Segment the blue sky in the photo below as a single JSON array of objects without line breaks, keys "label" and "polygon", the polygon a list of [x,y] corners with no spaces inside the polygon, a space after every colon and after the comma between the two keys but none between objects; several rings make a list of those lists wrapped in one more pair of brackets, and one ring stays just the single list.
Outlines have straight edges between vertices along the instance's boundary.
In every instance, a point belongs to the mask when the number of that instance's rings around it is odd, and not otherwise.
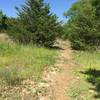
[{"label": "blue sky", "polygon": [[[59,20],[65,20],[64,15],[63,17],[63,13],[69,9],[73,2],[74,4],[74,2],[78,0],[45,0],[45,2],[50,4],[51,8],[51,11],[55,13],[56,13],[56,14],[59,18]],[[15,6],[19,7],[20,5],[24,4],[24,1],[26,0],[0,0],[0,8],[7,16],[16,17],[17,16],[15,8]]]}]

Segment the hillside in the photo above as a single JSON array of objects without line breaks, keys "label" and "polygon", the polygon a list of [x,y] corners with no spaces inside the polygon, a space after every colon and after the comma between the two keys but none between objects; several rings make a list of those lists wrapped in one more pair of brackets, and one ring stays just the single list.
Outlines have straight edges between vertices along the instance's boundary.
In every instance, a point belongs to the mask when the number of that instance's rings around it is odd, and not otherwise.
[{"label": "hillside", "polygon": [[100,100],[100,0],[41,0],[10,0],[8,4],[8,0],[1,0],[0,3],[1,4],[0,9],[0,100]]}]

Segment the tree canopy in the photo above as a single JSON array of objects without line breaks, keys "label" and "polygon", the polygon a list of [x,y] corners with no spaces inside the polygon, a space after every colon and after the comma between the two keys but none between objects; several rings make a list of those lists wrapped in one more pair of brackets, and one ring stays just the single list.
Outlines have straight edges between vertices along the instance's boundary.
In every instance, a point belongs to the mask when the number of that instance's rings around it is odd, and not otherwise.
[{"label": "tree canopy", "polygon": [[68,39],[71,40],[72,44],[72,47],[76,49],[87,49],[89,47],[94,46],[98,46],[100,43],[100,17],[99,13],[100,15],[100,1],[98,0],[80,0],[78,1],[72,5],[72,6],[68,11],[64,13],[64,16],[69,19],[67,23],[64,25],[64,29],[66,34],[65,35],[66,38],[70,38]]},{"label": "tree canopy", "polygon": [[[22,42],[29,43],[27,42],[32,42],[37,44],[45,46],[49,46],[53,45],[54,42],[57,36],[59,36],[62,32],[61,22],[58,22],[57,17],[56,15],[50,12],[50,7],[49,5],[44,3],[44,0],[26,0],[26,4],[21,7],[23,8],[19,9],[17,6],[16,8],[18,12],[18,16],[19,16],[17,20],[18,20],[17,23],[20,23],[16,25],[17,28],[15,30],[19,32],[16,32],[17,38],[18,39]],[[15,36],[14,34],[11,35]],[[12,28],[14,29],[14,27]]]}]

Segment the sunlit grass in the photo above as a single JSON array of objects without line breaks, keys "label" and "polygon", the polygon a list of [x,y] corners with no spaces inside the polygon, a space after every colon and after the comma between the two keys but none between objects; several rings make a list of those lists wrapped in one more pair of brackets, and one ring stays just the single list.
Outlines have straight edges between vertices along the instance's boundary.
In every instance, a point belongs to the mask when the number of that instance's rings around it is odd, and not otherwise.
[{"label": "sunlit grass", "polygon": [[[76,76],[76,77],[80,77],[80,81],[79,79],[78,84],[79,84],[81,85],[77,85],[77,88],[80,89],[80,92],[76,98],[78,99],[79,98],[82,96],[84,97],[84,100],[100,100],[100,52],[94,51],[95,52],[83,51],[74,51],[74,59],[78,65],[77,66],[76,70],[74,70],[74,72]],[[74,86],[72,86],[73,88],[76,87],[76,83],[75,82]]]},{"label": "sunlit grass", "polygon": [[91,68],[93,68],[100,69],[100,52],[95,52],[97,51],[92,52],[84,51],[78,51],[74,52],[75,59],[77,62],[78,63],[82,66],[82,68],[86,69]]},{"label": "sunlit grass", "polygon": [[54,64],[55,60],[57,56],[57,50],[50,49],[41,47],[39,47],[29,44],[31,45],[26,45],[14,44],[6,43],[2,42],[1,44],[0,42],[0,72],[1,74],[4,70],[3,75],[1,75],[1,77],[5,75],[4,73],[7,73],[6,70],[7,72],[6,68],[11,69],[9,68],[14,69],[13,67],[17,68],[21,70],[18,74],[23,78],[30,78],[34,77],[36,78],[40,77],[45,67],[49,67]]}]

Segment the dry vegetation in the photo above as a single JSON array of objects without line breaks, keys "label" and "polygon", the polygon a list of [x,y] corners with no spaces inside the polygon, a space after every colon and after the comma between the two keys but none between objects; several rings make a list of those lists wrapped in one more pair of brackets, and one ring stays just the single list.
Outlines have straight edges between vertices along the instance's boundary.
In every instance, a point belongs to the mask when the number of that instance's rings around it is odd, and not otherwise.
[{"label": "dry vegetation", "polygon": [[[49,49],[41,47],[37,47],[37,46],[31,44],[27,45],[23,45],[16,43],[14,43],[6,40],[10,40],[7,35],[3,34],[1,34],[0,37],[2,40],[0,42],[0,99],[3,100],[9,99],[10,100],[21,100],[21,93],[23,92],[25,88],[27,88],[30,94],[30,100],[31,100],[32,97],[34,97],[34,93],[31,92],[34,91],[34,86],[30,85],[32,84],[36,84],[34,83],[40,80],[41,80],[41,76],[45,68],[54,64],[57,54],[57,50],[53,49]],[[31,86],[33,87],[30,87]],[[30,90],[31,89],[33,90]]]}]

